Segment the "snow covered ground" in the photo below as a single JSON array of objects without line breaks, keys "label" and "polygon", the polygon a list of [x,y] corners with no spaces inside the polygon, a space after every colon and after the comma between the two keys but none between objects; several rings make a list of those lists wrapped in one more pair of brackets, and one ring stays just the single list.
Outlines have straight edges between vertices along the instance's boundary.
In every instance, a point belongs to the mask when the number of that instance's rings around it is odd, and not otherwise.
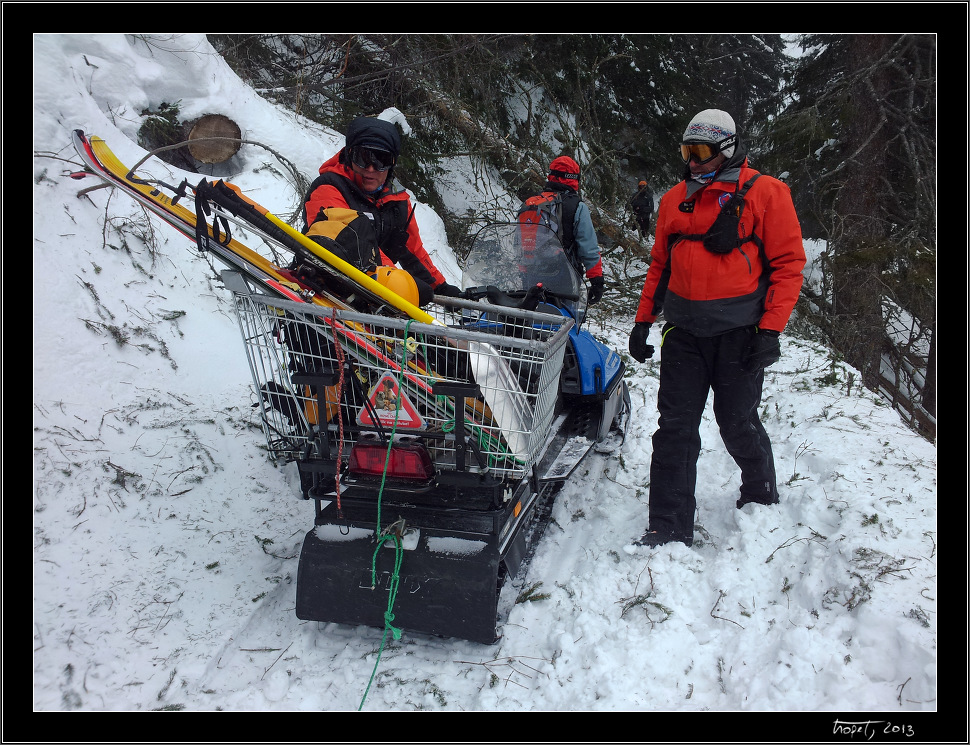
[{"label": "snow covered ground", "polygon": [[[382,630],[302,622],[294,614],[295,576],[302,537],[312,524],[312,505],[300,499],[294,466],[277,469],[266,459],[249,374],[228,294],[193,244],[146,216],[127,196],[102,188],[79,199],[76,192],[97,182],[65,177],[80,165],[69,144],[74,127],[99,136],[130,166],[145,156],[135,141],[144,110],[179,101],[183,119],[223,112],[243,125],[245,137],[280,151],[309,177],[341,145],[343,137],[266,102],[234,75],[202,36],[37,35],[34,44],[33,561],[33,710],[38,711],[312,711],[805,712],[819,714],[796,732],[668,732],[663,739],[863,740],[863,731],[838,730],[845,722],[879,720],[877,739],[923,740],[938,729],[938,565],[936,448],[905,427],[893,410],[858,385],[859,376],[814,342],[784,335],[782,360],[767,371],[762,417],[774,443],[782,502],[777,508],[734,508],[739,477],[708,411],[698,472],[699,540],[689,549],[679,544],[651,551],[626,547],[646,526],[650,439],[656,424],[657,362],[630,363],[629,384],[637,413],[622,451],[611,457],[595,455],[558,499],[550,527],[518,589],[535,588],[535,599],[513,605],[500,641],[493,646],[408,634],[380,651]],[[223,174],[277,214],[291,214],[300,198],[269,151],[245,146]],[[454,281],[458,270],[438,216],[425,207],[417,213],[425,244]],[[590,330],[624,354],[633,319],[592,311]],[[652,740],[646,724],[623,734],[604,733],[591,739]],[[144,169],[173,183],[183,175],[153,158]]]}]

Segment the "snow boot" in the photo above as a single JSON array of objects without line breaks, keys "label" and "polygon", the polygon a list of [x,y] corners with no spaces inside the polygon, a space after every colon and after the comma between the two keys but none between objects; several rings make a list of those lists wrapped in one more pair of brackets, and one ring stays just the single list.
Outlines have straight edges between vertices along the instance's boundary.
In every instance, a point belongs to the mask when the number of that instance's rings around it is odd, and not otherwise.
[{"label": "snow boot", "polygon": [[774,505],[779,503],[779,498],[776,496],[768,498],[758,498],[742,494],[740,498],[737,500],[736,505],[737,509],[741,509],[745,505],[751,503],[763,505],[767,506]]},{"label": "snow boot", "polygon": [[688,547],[692,547],[693,537],[676,536],[671,533],[652,530],[648,530],[638,540],[634,542],[634,545],[651,548],[667,544],[673,542],[680,542],[684,544]]}]

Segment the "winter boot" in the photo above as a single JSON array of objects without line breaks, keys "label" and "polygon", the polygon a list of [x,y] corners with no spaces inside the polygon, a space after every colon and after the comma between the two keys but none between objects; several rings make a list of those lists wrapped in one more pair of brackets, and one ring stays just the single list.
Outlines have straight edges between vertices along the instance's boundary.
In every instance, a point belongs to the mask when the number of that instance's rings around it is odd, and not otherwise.
[{"label": "winter boot", "polygon": [[745,505],[751,503],[763,505],[767,506],[771,505],[778,504],[779,500],[777,496],[771,497],[760,498],[742,494],[740,498],[737,500],[736,505],[737,509],[741,509]]},{"label": "winter boot", "polygon": [[680,542],[684,544],[688,547],[692,547],[693,537],[676,536],[671,533],[652,530],[648,530],[638,540],[634,542],[634,545],[642,546],[651,548],[663,545],[672,542]]}]

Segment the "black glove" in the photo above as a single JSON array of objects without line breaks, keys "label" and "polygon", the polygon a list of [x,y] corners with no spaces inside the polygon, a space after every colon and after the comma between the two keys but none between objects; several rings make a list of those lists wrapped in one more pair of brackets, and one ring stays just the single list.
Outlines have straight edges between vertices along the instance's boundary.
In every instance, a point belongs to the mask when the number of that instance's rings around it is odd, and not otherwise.
[{"label": "black glove", "polygon": [[432,302],[435,292],[431,285],[416,277],[412,276],[418,291],[418,306],[423,308]]},{"label": "black glove", "polygon": [[780,349],[779,332],[772,330],[764,329],[754,326],[751,340],[745,349],[742,359],[742,369],[746,372],[752,373],[770,366],[780,358]]},{"label": "black glove", "polygon": [[463,297],[463,291],[451,284],[445,282],[435,287],[434,291],[436,295],[451,297]]},{"label": "black glove", "polygon": [[599,302],[604,294],[605,286],[605,279],[601,276],[589,278],[590,287],[588,292],[587,303],[589,305],[593,305]]},{"label": "black glove", "polygon": [[647,359],[652,358],[654,351],[654,346],[645,343],[652,324],[644,322],[636,322],[629,338],[629,350],[631,355],[639,362],[644,363]]}]

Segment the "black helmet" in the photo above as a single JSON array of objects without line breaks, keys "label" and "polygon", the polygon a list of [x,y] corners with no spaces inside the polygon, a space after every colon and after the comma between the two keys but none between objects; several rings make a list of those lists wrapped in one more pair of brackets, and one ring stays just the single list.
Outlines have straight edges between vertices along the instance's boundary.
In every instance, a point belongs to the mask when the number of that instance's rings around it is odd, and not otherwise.
[{"label": "black helmet", "polygon": [[365,147],[390,152],[396,160],[400,153],[401,145],[400,134],[396,126],[392,122],[372,117],[358,117],[352,121],[347,130],[345,147],[348,151],[355,147]]}]

